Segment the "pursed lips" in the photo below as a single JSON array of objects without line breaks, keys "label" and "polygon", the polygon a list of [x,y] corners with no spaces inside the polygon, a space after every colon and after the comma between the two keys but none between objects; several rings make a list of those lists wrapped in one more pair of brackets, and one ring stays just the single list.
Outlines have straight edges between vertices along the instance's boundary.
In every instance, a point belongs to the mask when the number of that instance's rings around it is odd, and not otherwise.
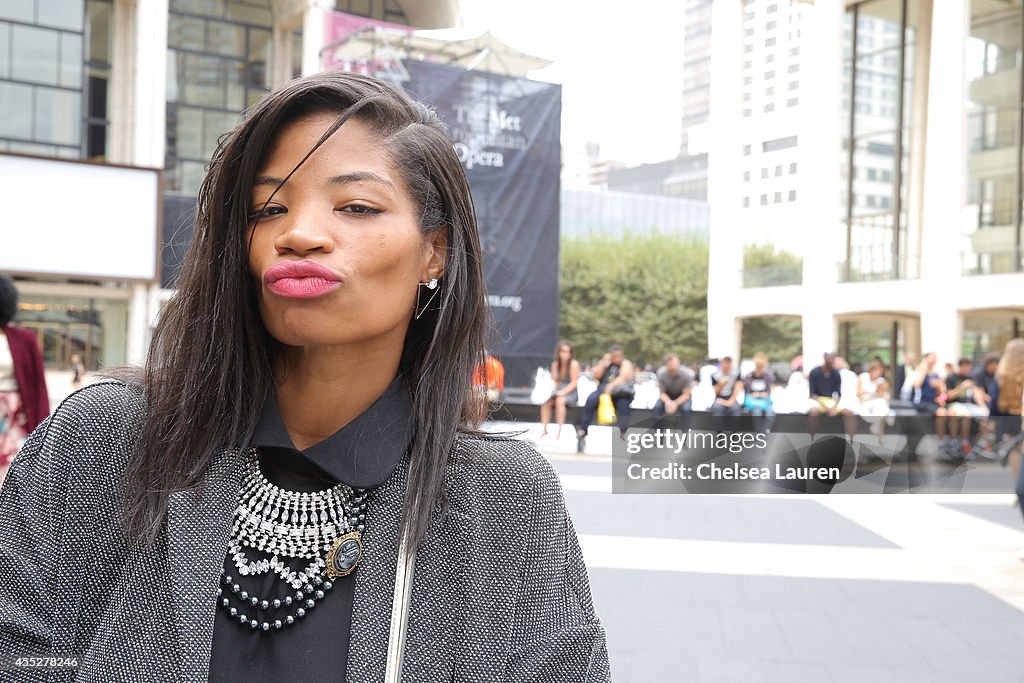
[{"label": "pursed lips", "polygon": [[271,292],[287,298],[311,298],[320,296],[340,287],[343,281],[340,275],[325,266],[310,260],[306,259],[301,261],[283,261],[270,266],[264,273],[264,283]]}]

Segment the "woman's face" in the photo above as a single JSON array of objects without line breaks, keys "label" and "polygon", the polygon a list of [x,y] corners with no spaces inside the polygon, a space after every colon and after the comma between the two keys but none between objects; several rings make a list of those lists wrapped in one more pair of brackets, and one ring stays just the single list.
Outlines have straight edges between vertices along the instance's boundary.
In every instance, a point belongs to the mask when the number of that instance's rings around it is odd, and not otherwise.
[{"label": "woman's face", "polygon": [[571,356],[572,352],[571,347],[564,345],[559,348],[559,355],[560,359],[564,360],[568,360]]},{"label": "woman's face", "polygon": [[286,346],[329,346],[389,340],[400,348],[414,309],[419,282],[441,276],[444,265],[444,231],[424,236],[419,227],[417,207],[408,194],[402,178],[389,159],[378,136],[359,120],[350,120],[329,138],[275,194],[274,190],[336,120],[335,114],[321,114],[293,123],[281,131],[255,181],[249,208],[249,270],[257,285],[259,307],[264,324],[272,336]]}]

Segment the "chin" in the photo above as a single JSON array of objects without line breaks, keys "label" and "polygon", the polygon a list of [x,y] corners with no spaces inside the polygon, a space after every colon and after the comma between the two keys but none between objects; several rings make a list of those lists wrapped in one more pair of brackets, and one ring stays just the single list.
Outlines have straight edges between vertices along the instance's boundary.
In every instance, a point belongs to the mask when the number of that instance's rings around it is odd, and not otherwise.
[{"label": "chin", "polygon": [[376,339],[383,340],[396,327],[365,322],[361,323],[336,321],[332,324],[326,324],[326,320],[320,318],[315,321],[308,321],[283,323],[279,321],[275,324],[267,326],[269,334],[280,343],[290,347],[326,347],[368,343]]},{"label": "chin", "polygon": [[336,346],[362,342],[374,335],[367,335],[364,330],[360,330],[360,334],[340,333],[338,329],[322,330],[312,329],[308,327],[288,327],[282,328],[277,326],[268,329],[271,336],[284,346],[298,347]]}]

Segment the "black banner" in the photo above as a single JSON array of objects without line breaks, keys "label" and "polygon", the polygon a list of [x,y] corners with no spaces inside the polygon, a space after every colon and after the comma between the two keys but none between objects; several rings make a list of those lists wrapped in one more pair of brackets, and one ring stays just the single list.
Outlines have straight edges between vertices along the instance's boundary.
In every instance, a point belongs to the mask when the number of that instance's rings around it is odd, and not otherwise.
[{"label": "black banner", "polygon": [[161,253],[161,287],[175,289],[178,276],[184,261],[184,258],[193,237],[197,203],[195,197],[173,192],[164,192],[162,204],[163,226]]},{"label": "black banner", "polygon": [[559,302],[559,218],[561,86],[422,61],[408,61],[404,64],[411,78],[403,85],[415,98],[435,108],[448,127],[471,186],[485,255],[484,266],[490,305],[498,330],[490,349],[506,366],[506,386],[528,385],[537,366],[549,364],[558,334]]}]

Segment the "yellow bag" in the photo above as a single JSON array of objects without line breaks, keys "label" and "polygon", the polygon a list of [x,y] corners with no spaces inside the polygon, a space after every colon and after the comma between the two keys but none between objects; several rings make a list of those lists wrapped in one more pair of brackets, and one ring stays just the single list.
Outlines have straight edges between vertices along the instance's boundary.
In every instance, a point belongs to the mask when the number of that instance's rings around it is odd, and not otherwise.
[{"label": "yellow bag", "polygon": [[597,423],[603,425],[609,425],[616,423],[616,415],[614,405],[611,396],[603,392],[599,397],[599,401],[597,411]]}]

